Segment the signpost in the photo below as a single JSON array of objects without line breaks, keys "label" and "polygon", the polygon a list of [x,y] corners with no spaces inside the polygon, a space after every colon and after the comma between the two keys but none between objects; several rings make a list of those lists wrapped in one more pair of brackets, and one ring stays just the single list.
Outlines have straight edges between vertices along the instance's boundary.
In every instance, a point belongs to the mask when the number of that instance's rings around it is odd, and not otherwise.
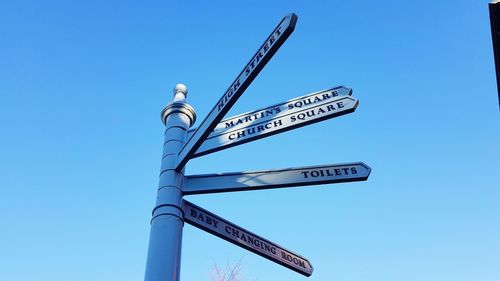
[{"label": "signpost", "polygon": [[182,191],[185,195],[209,193],[237,191],[278,188],[336,183],[358,181],[363,181],[367,179],[371,171],[370,167],[363,163],[355,163],[302,167],[276,170],[215,174],[186,176],[186,180]]},{"label": "signpost", "polygon": [[264,238],[234,224],[185,200],[184,199],[182,206],[185,221],[192,225],[208,232],[225,240],[275,262],[306,276],[310,276],[313,271],[313,267],[307,259],[288,250]]},{"label": "signpost", "polygon": [[221,238],[273,261],[306,276],[310,276],[314,268],[307,259],[226,220],[183,199],[184,195],[277,188],[359,181],[367,180],[372,168],[361,162],[303,167],[262,171],[184,176],[184,167],[190,159],[220,150],[353,112],[358,107],[358,100],[351,96],[353,90],[343,86],[313,93],[278,104],[236,116],[220,121],[279,48],[294,30],[297,19],[295,14],[284,17],[203,121],[200,126],[189,133],[188,129],[195,123],[196,117],[194,109],[186,103],[187,89],[182,83],[175,86],[174,93],[174,101],[168,104],[162,112],[161,117],[166,127],[164,146],[156,204],[152,213],[151,228],[145,276],[145,281],[179,281],[182,233],[184,221]]}]

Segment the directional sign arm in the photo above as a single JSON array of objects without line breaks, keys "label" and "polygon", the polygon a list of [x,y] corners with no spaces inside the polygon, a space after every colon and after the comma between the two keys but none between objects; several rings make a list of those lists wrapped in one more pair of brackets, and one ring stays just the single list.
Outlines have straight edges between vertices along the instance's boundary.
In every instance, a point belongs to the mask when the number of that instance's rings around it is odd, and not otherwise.
[{"label": "directional sign arm", "polygon": [[210,134],[193,155],[192,158],[201,156],[263,138],[322,121],[354,112],[359,104],[358,100],[350,96],[340,96],[325,103],[321,103],[314,106],[283,114],[275,117],[274,119],[254,122],[245,127],[241,127],[222,131],[217,131]]},{"label": "directional sign arm", "polygon": [[230,109],[254,79],[294,30],[297,19],[296,15],[292,13],[284,18],[274,30],[234,81],[229,88],[186,143],[179,153],[178,158],[178,162],[176,170],[180,171],[200,146],[207,136],[212,132],[215,127]]},{"label": "directional sign arm", "polygon": [[[214,130],[208,137],[209,138],[214,136],[222,132],[239,128],[251,125],[257,122],[261,123],[292,112],[296,112],[322,104],[326,103],[337,97],[342,96],[352,95],[352,89],[344,86],[340,86],[312,93],[302,96],[277,104],[249,112],[244,113],[224,119],[218,123]],[[197,128],[192,128],[188,130],[188,140],[193,134]]]},{"label": "directional sign arm", "polygon": [[275,188],[313,185],[326,184],[367,180],[371,172],[371,168],[362,162],[352,163],[302,167],[277,170],[216,174],[187,176],[183,190],[184,195],[225,192],[266,189]]},{"label": "directional sign arm", "polygon": [[313,267],[307,259],[288,250],[264,238],[234,224],[200,207],[183,199],[182,208],[185,221],[194,226],[206,231],[227,241],[250,251],[306,276],[310,276],[313,271]]},{"label": "directional sign arm", "polygon": [[299,111],[316,106],[327,103],[340,97],[347,96],[352,94],[352,89],[344,86],[339,86],[333,88],[315,92],[302,96],[291,99],[286,101],[249,112],[244,113],[224,119],[218,124],[210,135],[216,134],[218,132],[222,132],[248,126],[254,123],[260,123],[274,119],[277,117]]}]

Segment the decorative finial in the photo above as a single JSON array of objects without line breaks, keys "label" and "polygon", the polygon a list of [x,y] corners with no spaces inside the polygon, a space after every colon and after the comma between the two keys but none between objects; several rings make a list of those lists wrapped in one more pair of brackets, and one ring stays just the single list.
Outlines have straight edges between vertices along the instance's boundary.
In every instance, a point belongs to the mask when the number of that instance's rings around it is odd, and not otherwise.
[{"label": "decorative finial", "polygon": [[186,85],[182,84],[176,84],[173,91],[174,95],[174,101],[186,100],[184,99],[186,98],[188,91]]}]

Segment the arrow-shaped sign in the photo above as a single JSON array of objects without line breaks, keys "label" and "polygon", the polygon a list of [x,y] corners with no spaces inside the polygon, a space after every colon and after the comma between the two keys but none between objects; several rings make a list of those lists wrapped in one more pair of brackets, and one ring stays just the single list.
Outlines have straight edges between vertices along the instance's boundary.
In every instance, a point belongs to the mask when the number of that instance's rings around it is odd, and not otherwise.
[{"label": "arrow-shaped sign", "polygon": [[239,127],[232,129],[216,131],[210,134],[192,157],[193,158],[201,156],[231,147],[290,130],[346,114],[354,112],[358,104],[358,100],[350,96],[340,96],[331,99],[323,103],[319,103],[314,106],[296,111],[292,111],[276,115],[273,119],[269,119],[261,122],[257,121],[249,124],[245,127]]},{"label": "arrow-shaped sign", "polygon": [[[246,126],[256,122],[261,123],[280,116],[293,113],[325,103],[338,96],[346,96],[352,94],[352,89],[342,86],[316,92],[289,100],[285,102],[250,112],[245,113],[222,120],[215,128],[213,132],[209,136],[214,136],[215,132],[219,132],[227,130],[232,130]],[[193,128],[188,131],[188,136],[192,135],[197,128]]]},{"label": "arrow-shaped sign", "polygon": [[288,187],[314,185],[367,180],[372,168],[361,162],[354,163],[301,167],[277,170],[270,170],[250,172],[245,172],[214,174],[186,176],[183,192],[185,195],[209,193],[239,191]]},{"label": "arrow-shaped sign", "polygon": [[[278,117],[293,113],[326,103],[339,96],[346,96],[352,94],[352,89],[343,86],[333,88],[316,92],[289,100],[285,102],[250,112],[245,113],[222,120],[215,128],[213,132],[220,132],[248,126],[252,124],[265,122]],[[214,133],[209,134],[213,135]]]},{"label": "arrow-shaped sign", "polygon": [[190,224],[206,231],[225,240],[255,253],[261,256],[306,276],[310,276],[313,271],[313,267],[307,259],[296,254],[268,240],[234,224],[183,199],[182,209],[184,213],[184,220]]},{"label": "arrow-shaped sign", "polygon": [[198,128],[188,140],[179,153],[176,170],[180,171],[196,151],[208,135],[212,132],[215,127],[230,109],[254,79],[272,57],[293,31],[297,20],[297,15],[293,14],[284,17],[277,27],[273,31],[235,80]]}]

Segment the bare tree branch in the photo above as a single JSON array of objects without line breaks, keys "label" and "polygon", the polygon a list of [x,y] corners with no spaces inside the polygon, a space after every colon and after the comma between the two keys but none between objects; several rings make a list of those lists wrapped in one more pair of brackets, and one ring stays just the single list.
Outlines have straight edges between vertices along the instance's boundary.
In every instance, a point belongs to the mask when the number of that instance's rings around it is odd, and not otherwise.
[{"label": "bare tree branch", "polygon": [[212,281],[243,281],[246,279],[241,276],[242,264],[242,258],[240,258],[240,260],[233,266],[232,266],[228,263],[225,269],[222,271],[218,265],[214,262],[213,269],[211,273],[209,274]]}]

